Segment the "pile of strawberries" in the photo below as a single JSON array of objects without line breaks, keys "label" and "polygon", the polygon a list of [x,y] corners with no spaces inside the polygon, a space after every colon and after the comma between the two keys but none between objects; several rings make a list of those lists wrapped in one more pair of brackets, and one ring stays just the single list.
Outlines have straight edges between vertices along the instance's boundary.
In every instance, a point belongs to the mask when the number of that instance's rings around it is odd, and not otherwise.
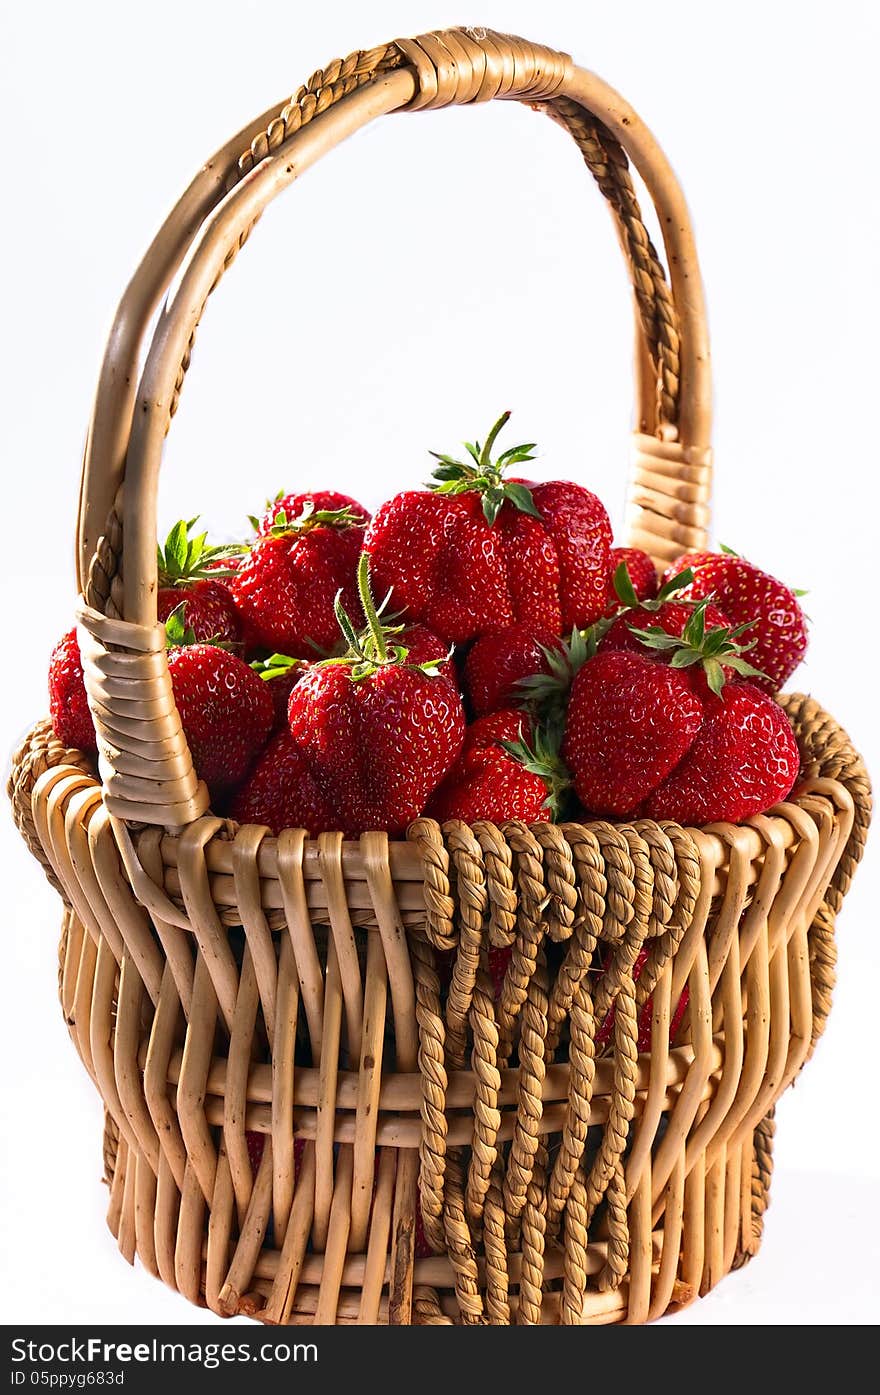
[{"label": "pile of strawberries", "polygon": [[[687,553],[660,579],[645,553],[613,546],[608,514],[595,494],[571,482],[530,483],[507,472],[533,459],[531,445],[492,455],[505,413],[483,443],[468,444],[465,460],[439,455],[429,488],[397,494],[371,517],[356,500],[332,490],[280,495],[256,518],[250,542],[212,547],[191,521],[176,524],[159,553],[158,617],[165,622],[173,693],[197,771],[209,788],[214,809],[240,822],[356,835],[376,828],[399,836],[416,816],[477,821],[647,817],[690,824],[744,820],[788,795],[798,775],[799,755],[788,720],[774,697],[803,657],[808,636],[797,594],[735,553]],[[60,741],[88,752],[97,749],[75,631],[69,632],[52,654],[49,676],[51,715]]]}]

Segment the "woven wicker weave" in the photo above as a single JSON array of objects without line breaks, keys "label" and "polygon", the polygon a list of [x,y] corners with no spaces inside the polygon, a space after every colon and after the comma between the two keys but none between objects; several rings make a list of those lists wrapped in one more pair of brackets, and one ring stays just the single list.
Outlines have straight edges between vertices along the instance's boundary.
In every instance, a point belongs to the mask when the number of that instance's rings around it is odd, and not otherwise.
[{"label": "woven wicker weave", "polygon": [[[10,790],[20,831],[64,898],[60,993],[72,1039],[107,1108],[104,1153],[111,1227],[125,1256],[220,1315],[247,1313],[268,1322],[642,1323],[705,1292],[757,1250],[769,1191],[774,1103],[806,1061],[828,1015],[834,972],[834,920],[865,840],[871,801],[866,773],[845,734],[810,698],[782,697],[803,754],[802,778],[792,799],[744,825],[689,829],[670,824],[507,825],[416,822],[401,843],[374,832],[355,842],[233,825],[211,815],[175,710],[156,604],[156,492],[159,463],[205,301],[270,199],[342,138],[380,114],[507,97],[546,112],[572,135],[611,209],[631,274],[635,301],[637,419],[627,538],[662,563],[706,542],[711,471],[709,358],[700,278],[686,208],[670,168],[641,121],[616,93],[565,55],[490,31],[455,29],[355,54],[320,71],[285,104],[263,115],[208,162],[170,215],[128,287],[109,341],[87,443],[79,524],[79,635],[100,753],[98,772],[40,723],[16,756]],[[671,283],[643,223],[627,163],[635,165],[659,215]],[[489,945],[513,947],[500,1001],[494,1002],[486,958]],[[637,1017],[652,994],[652,1050],[637,1052]],[[689,1010],[670,1046],[671,1008],[688,985]],[[267,1143],[254,1176],[245,1131],[264,1133]],[[612,1040],[597,1046],[597,1027],[615,1007]],[[415,1257],[418,1214],[433,1255]],[[649,959],[636,980],[633,967],[643,945]],[[147,345],[154,311],[174,283]]]}]

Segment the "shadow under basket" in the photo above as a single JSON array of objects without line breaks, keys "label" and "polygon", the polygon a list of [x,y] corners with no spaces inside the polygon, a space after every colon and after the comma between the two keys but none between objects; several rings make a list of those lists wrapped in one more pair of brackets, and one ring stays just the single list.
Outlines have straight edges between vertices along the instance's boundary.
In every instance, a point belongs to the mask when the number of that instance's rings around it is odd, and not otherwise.
[{"label": "shadow under basket", "polygon": [[[774,1104],[808,1059],[829,1012],[835,960],[835,919],[864,843],[871,809],[867,773],[844,732],[809,696],[780,696],[801,748],[801,777],[788,801],[744,824],[686,828],[670,823],[504,824],[415,821],[402,841],[371,832],[354,841],[236,825],[211,814],[175,708],[156,605],[156,491],[163,444],[206,300],[270,199],[330,148],[380,114],[508,97],[547,113],[571,135],[610,207],[635,290],[637,426],[626,535],[662,568],[685,550],[706,547],[711,479],[709,356],[700,278],[686,207],[667,162],[635,112],[606,85],[558,52],[489,31],[458,29],[397,42],[332,63],[283,105],[266,112],[206,163],[160,231],[126,291],[106,352],[86,448],[78,532],[78,632],[100,760],[61,747],[47,721],[36,726],[15,757],[10,789],[18,827],[64,901],[59,995],[71,1038],[106,1108],[104,1152],[111,1229],[122,1252],[197,1304],[274,1323],[643,1323],[706,1292],[757,1251],[769,1194]],[[638,207],[630,159],[654,203],[670,269],[669,284]]]}]

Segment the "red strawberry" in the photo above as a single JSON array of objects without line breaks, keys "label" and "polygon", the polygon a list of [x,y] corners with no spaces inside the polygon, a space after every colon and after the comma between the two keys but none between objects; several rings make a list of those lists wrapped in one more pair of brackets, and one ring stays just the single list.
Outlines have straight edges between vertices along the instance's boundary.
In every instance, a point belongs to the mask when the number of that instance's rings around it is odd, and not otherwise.
[{"label": "red strawberry", "polygon": [[365,524],[371,515],[358,501],[347,495],[333,490],[319,490],[286,493],[280,490],[273,501],[268,501],[262,518],[251,516],[250,521],[258,535],[268,535],[279,523],[279,515],[283,515],[283,523],[298,518],[308,509],[313,513],[346,511],[358,516]]},{"label": "red strawberry", "polygon": [[546,650],[562,650],[560,638],[547,628],[519,623],[507,628],[490,631],[475,640],[468,653],[463,672],[464,686],[475,714],[479,716],[513,706],[523,700],[522,680],[539,674],[548,675],[553,671]]},{"label": "red strawberry", "polygon": [[496,1002],[500,1000],[505,977],[512,953],[512,947],[500,947],[490,946],[488,950],[488,966],[493,988],[493,995]]},{"label": "red strawberry", "polygon": [[97,753],[96,734],[87,700],[81,656],[76,631],[72,628],[57,644],[51,653],[48,676],[50,714],[55,734],[64,746],[90,753]]},{"label": "red strawberry", "polygon": [[[254,1178],[259,1169],[265,1149],[266,1135],[261,1132],[246,1130],[245,1135],[249,1159]],[[305,1146],[305,1140],[299,1137],[295,1137],[293,1142],[294,1164],[294,1178],[295,1184],[299,1177]]]},{"label": "red strawberry", "polygon": [[420,1204],[417,1197],[415,1212],[414,1253],[415,1260],[431,1258],[435,1253],[428,1242],[425,1234],[423,1216]]},{"label": "red strawberry", "polygon": [[786,714],[770,696],[752,683],[727,683],[720,697],[711,694],[706,698],[704,722],[684,759],[651,794],[645,803],[645,814],[652,819],[671,819],[680,823],[697,825],[720,821],[737,823],[760,813],[788,795],[799,773],[799,750]]},{"label": "red strawberry", "polygon": [[750,681],[725,683],[726,676],[752,671],[736,641],[737,630],[705,627],[706,601],[694,607],[679,639],[657,625],[641,632],[643,651],[605,649],[583,663],[572,684],[562,754],[572,772],[575,789],[586,807],[595,813],[628,816],[638,813],[692,823],[742,819],[761,812],[789,792],[797,771],[797,747],[783,711]]},{"label": "red strawberry", "polygon": [[190,531],[197,520],[187,521],[180,520],[171,530],[163,547],[158,548],[158,578],[157,609],[159,622],[164,622],[182,602],[186,603],[185,622],[199,642],[235,644],[242,641],[242,623],[224,579],[230,579],[244,549],[236,545],[208,546],[206,533],[190,538]]},{"label": "red strawberry", "polygon": [[537,741],[533,751],[527,743],[530,725],[523,713],[509,710],[496,712],[479,718],[466,730],[461,754],[444,781],[431,797],[425,813],[441,822],[456,818],[471,823],[479,819],[501,822],[512,819],[534,822],[545,820],[557,804],[569,780],[552,752]]},{"label": "red strawberry", "polygon": [[245,662],[226,650],[209,645],[192,642],[192,635],[177,632],[182,623],[179,614],[174,613],[166,624],[170,642],[183,639],[182,645],[170,649],[168,660],[174,697],[197,773],[207,783],[213,797],[220,796],[243,780],[268,738],[273,722],[273,703],[266,684]]},{"label": "red strawberry", "polygon": [[259,1169],[265,1149],[265,1142],[266,1136],[263,1132],[251,1131],[246,1131],[245,1136],[252,1173],[255,1177]]},{"label": "red strawberry", "polygon": [[615,547],[610,550],[609,578],[606,591],[607,613],[614,614],[619,606],[618,594],[614,585],[614,575],[621,564],[625,565],[632,586],[639,600],[651,600],[658,594],[658,579],[655,566],[648,554],[637,548]]},{"label": "red strawberry", "polygon": [[403,626],[398,635],[392,635],[391,646],[398,645],[407,649],[407,664],[420,666],[436,662],[439,673],[457,688],[457,677],[455,664],[450,654],[449,646],[427,627],[420,624]]},{"label": "red strawberry", "polygon": [[603,611],[611,532],[607,515],[598,498],[578,485],[557,482],[535,485],[503,476],[507,466],[532,459],[530,446],[514,447],[492,462],[491,449],[510,413],[506,413],[493,428],[484,447],[468,445],[473,462],[463,463],[441,455],[430,491],[410,491],[398,495],[379,509],[369,526],[365,543],[378,590],[394,589],[395,603],[414,620],[424,622],[448,643],[462,643],[488,631],[520,623],[545,627],[555,634],[592,621]]},{"label": "red strawberry", "polygon": [[694,580],[681,594],[697,599],[711,596],[735,625],[756,622],[748,634],[754,642],[750,659],[763,676],[754,680],[769,692],[779,691],[805,656],[808,640],[806,620],[794,590],[737,555],[728,552],[720,554],[687,554],[676,563],[673,570],[680,570],[684,564],[692,569]]},{"label": "red strawberry", "polygon": [[599,653],[583,665],[572,684],[562,755],[573,776],[575,790],[586,808],[596,814],[629,817],[687,753],[702,723],[703,707],[689,671],[675,669],[644,654],[610,650]]},{"label": "red strawberry", "polygon": [[229,806],[229,814],[237,823],[267,826],[276,835],[286,828],[305,828],[312,837],[339,827],[337,816],[317,785],[302,754],[295,745],[287,729],[277,733],[266,747],[246,781],[236,792]]},{"label": "red strawberry", "polygon": [[337,604],[337,616],[350,645],[347,656],[314,664],[290,695],[289,712],[290,732],[315,781],[339,815],[339,827],[352,837],[368,830],[384,830],[397,835],[418,815],[459,754],[464,732],[464,714],[460,696],[440,672],[436,660],[428,668],[411,665],[406,652],[380,622],[370,593],[366,554],[357,568],[360,602],[367,617],[368,629],[359,637],[341,603]]},{"label": "red strawberry", "polygon": [[288,731],[288,723],[287,716],[290,693],[295,685],[304,675],[308,668],[308,663],[304,660],[293,659],[286,655],[274,654],[265,659],[252,661],[250,666],[266,682],[273,702],[274,712],[273,731]]},{"label": "red strawberry", "polygon": [[295,519],[282,521],[254,543],[249,556],[229,583],[231,594],[244,620],[247,645],[299,657],[314,658],[317,652],[331,652],[339,638],[334,612],[334,600],[341,589],[345,605],[356,615],[359,608],[355,574],[364,534],[356,515],[346,509],[338,512],[310,511],[308,507]]}]

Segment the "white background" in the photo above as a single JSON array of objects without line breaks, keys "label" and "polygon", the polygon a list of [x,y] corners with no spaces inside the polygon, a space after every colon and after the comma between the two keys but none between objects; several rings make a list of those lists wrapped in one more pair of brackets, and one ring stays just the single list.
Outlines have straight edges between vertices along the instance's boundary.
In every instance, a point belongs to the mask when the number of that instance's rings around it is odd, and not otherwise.
[{"label": "white background", "polygon": [[[6,751],[45,709],[45,659],[73,615],[72,543],[81,446],[104,335],[117,298],[164,213],[206,157],[247,121],[339,53],[466,19],[563,47],[626,94],[669,152],[692,205],[708,294],[715,361],[718,537],[810,593],[811,653],[793,686],[812,691],[845,724],[875,772],[879,767],[875,589],[878,572],[875,402],[877,377],[876,7],[868,3],[640,1],[601,6],[480,0],[480,12],[465,16],[447,2],[283,5],[155,0],[148,4],[47,1],[6,12],[2,63],[4,153],[2,414],[6,646],[2,663],[0,740]],[[169,444],[160,500],[164,524],[198,512],[228,535],[277,488],[329,483],[371,504],[425,477],[428,448],[448,450],[513,407],[512,439],[537,439],[546,477],[571,476],[591,485],[620,519],[631,412],[629,292],[609,220],[571,142],[532,111],[501,105],[384,120],[326,159],[269,211],[208,307]],[[6,1148],[0,1192],[4,1321],[216,1321],[122,1261],[103,1223],[99,1104],[67,1038],[54,995],[59,904],[4,816],[1,820],[4,908],[2,1095]],[[674,1321],[712,1324],[873,1323],[878,1318],[877,859],[870,851],[841,917],[839,983],[830,1026],[814,1060],[780,1105],[773,1200],[760,1259]]]}]

